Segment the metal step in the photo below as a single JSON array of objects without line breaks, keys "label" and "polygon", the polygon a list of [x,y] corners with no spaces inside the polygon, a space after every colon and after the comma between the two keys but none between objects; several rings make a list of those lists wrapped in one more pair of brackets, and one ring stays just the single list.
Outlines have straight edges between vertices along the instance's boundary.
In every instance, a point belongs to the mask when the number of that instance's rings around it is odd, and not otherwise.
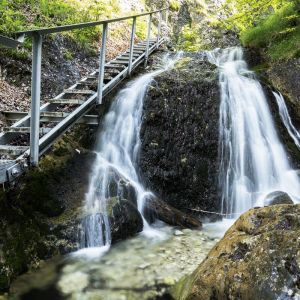
[{"label": "metal step", "polygon": [[[19,133],[30,133],[30,127],[4,127],[3,130],[4,132]],[[52,128],[40,128],[40,134],[44,134],[48,133],[51,129]]]},{"label": "metal step", "polygon": [[111,64],[116,64],[121,65],[119,64],[128,65],[129,62],[127,61],[118,60],[114,60],[109,63]]},{"label": "metal step", "polygon": [[0,153],[1,155],[18,156],[25,152],[29,149],[29,146],[18,146],[4,145],[0,145]]},{"label": "metal step", "polygon": [[[45,113],[47,112],[43,112],[41,113],[41,117],[40,119],[41,123],[49,122],[56,123],[61,122],[65,117],[69,115],[68,113],[63,113],[66,114],[62,116],[61,113],[57,114],[52,114],[51,112]],[[22,112],[6,111],[4,113],[6,120],[11,121],[17,121],[27,116],[28,116],[28,112]],[[78,123],[82,123],[90,125],[98,125],[98,116],[96,115],[85,115],[84,117],[80,119]]]},{"label": "metal step", "polygon": [[16,162],[13,160],[4,160],[4,159],[2,160],[1,158],[0,163],[0,170],[4,170],[8,168],[7,167],[12,165]]},{"label": "metal step", "polygon": [[126,62],[129,62],[129,58],[128,57],[120,56],[121,57],[117,57],[116,60],[124,62],[122,61]]},{"label": "metal step", "polygon": [[27,116],[28,114],[28,112],[9,111],[3,111],[2,113],[7,121],[17,121]]},{"label": "metal step", "polygon": [[91,95],[95,93],[95,91],[89,90],[79,90],[73,89],[71,90],[64,90],[64,93],[67,94],[78,94],[87,95]]},{"label": "metal step", "polygon": [[[111,65],[109,64],[113,61],[111,61],[106,65],[105,66],[105,72],[109,69],[119,69],[123,70],[127,67],[122,64],[117,64]],[[98,71],[95,73],[98,74]]]},{"label": "metal step", "polygon": [[[106,65],[105,66],[105,72],[107,72],[108,70],[108,72],[116,70],[120,70],[122,71],[127,67],[123,65],[118,64],[120,65],[116,65],[114,66],[110,65],[111,61]],[[95,73],[98,74],[98,71]]]},{"label": "metal step", "polygon": [[95,89],[94,93],[95,92],[96,92],[98,84],[97,82],[93,81],[83,81],[85,82],[81,82],[77,83],[77,84],[76,88],[81,89],[83,89],[88,88],[92,90],[93,89]]},{"label": "metal step", "polygon": [[59,104],[79,105],[84,104],[85,100],[77,99],[51,99],[47,101],[50,103]]},{"label": "metal step", "polygon": [[[130,56],[130,52],[127,52],[123,54],[118,57],[129,57]],[[138,57],[142,54],[137,53],[133,53],[133,57]],[[144,53],[143,51],[142,53]]]},{"label": "metal step", "polygon": [[[145,51],[139,50],[134,50],[133,54],[134,52],[134,55],[138,55],[139,56],[144,53],[145,53]],[[131,51],[126,51],[126,54],[129,54],[130,52]]]},{"label": "metal step", "polygon": [[63,112],[49,112],[45,111],[47,112],[40,112],[40,117],[57,117],[64,118],[69,115],[69,113]]}]

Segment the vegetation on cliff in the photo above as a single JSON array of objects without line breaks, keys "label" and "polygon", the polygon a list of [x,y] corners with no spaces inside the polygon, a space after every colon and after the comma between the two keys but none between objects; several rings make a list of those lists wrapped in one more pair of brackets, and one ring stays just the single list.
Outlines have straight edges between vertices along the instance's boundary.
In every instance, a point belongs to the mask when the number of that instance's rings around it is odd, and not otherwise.
[{"label": "vegetation on cliff", "polygon": [[300,7],[297,0],[292,1],[288,0],[276,0],[268,1],[264,0],[254,1],[250,3],[244,0],[227,0],[226,5],[223,9],[231,15],[223,22],[229,29],[234,29],[240,32],[240,38],[243,45],[256,48],[263,48],[268,57],[272,60],[287,59],[300,56]]}]

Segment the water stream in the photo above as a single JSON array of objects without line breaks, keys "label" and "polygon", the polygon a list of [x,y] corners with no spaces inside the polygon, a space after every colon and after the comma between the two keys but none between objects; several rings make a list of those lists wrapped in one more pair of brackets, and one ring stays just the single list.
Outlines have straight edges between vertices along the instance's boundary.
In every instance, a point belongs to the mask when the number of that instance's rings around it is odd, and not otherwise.
[{"label": "water stream", "polygon": [[263,90],[254,73],[249,70],[243,56],[243,49],[236,47],[223,50],[217,49],[207,54],[209,60],[219,67],[219,81],[221,92],[219,131],[220,175],[219,180],[222,193],[222,212],[233,218],[255,206],[263,206],[265,198],[269,193],[276,191],[286,192],[294,201],[299,202],[300,186],[299,179],[296,172],[290,166],[286,152],[278,136],[272,116]]},{"label": "water stream", "polygon": [[[152,195],[151,191],[146,190],[142,184],[139,177],[137,165],[137,158],[140,146],[140,138],[139,136],[142,118],[143,100],[149,84],[153,79],[157,75],[172,67],[181,54],[171,58],[167,55],[163,60],[163,66],[159,69],[155,71],[144,75],[131,82],[118,94],[105,118],[98,143],[96,147],[97,157],[93,168],[88,191],[86,195],[84,211],[85,217],[83,225],[83,232],[81,240],[81,248],[91,248],[87,251],[91,253],[99,251],[98,247],[103,247],[101,251],[109,248],[111,240],[110,226],[107,213],[107,207],[109,199],[113,197],[123,198],[125,191],[123,182],[134,188],[137,200],[138,209],[142,216],[145,199]],[[143,216],[144,232],[147,234],[153,234],[153,231]]]},{"label": "water stream", "polygon": [[273,92],[274,97],[275,96],[278,106],[281,119],[287,130],[290,136],[293,140],[295,144],[298,148],[300,151],[300,134],[293,124],[290,117],[288,110],[283,97],[281,93],[279,93]]}]

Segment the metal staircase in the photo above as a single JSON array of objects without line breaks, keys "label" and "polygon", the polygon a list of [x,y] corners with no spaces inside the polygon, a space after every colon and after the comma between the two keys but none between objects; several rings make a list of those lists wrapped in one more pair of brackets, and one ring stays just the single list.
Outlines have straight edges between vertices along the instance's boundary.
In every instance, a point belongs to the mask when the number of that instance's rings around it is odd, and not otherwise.
[{"label": "metal staircase", "polygon": [[[99,125],[98,115],[88,113],[98,104],[101,104],[104,97],[110,92],[139,65],[143,63],[147,64],[148,57],[164,42],[161,32],[162,13],[165,12],[167,21],[167,9],[122,18],[89,23],[70,25],[46,29],[39,29],[21,32],[17,34],[18,39],[14,40],[0,36],[0,43],[10,47],[15,47],[24,40],[24,36],[31,36],[33,40],[31,103],[31,112],[2,112],[8,121],[15,122],[9,127],[5,127],[0,135],[0,183],[12,182],[30,167],[38,165],[39,157],[63,134],[75,123],[83,123],[91,125]],[[89,27],[103,24],[102,41],[99,63],[99,68],[70,87],[40,107],[40,94],[42,47],[42,35]],[[122,21],[132,18],[132,27],[130,49],[105,64],[106,39],[109,23]],[[137,17],[149,16],[147,40],[134,45]],[[151,30],[152,18],[153,14],[159,14],[158,31],[157,37],[151,39]]]}]

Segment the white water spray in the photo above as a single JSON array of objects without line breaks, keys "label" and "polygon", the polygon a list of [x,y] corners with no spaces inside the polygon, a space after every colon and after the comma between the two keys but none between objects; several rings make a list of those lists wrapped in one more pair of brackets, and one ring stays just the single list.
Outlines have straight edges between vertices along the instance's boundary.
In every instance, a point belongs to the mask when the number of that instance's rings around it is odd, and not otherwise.
[{"label": "white water spray", "polygon": [[296,129],[292,123],[288,110],[283,97],[282,94],[274,92],[273,93],[276,99],[279,109],[279,111],[281,119],[285,126],[289,134],[293,140],[295,144],[298,148],[300,151],[300,134],[297,129]]},{"label": "white water spray", "polygon": [[254,73],[249,70],[246,63],[243,59],[243,53],[241,48],[230,48],[223,50],[218,49],[207,53],[208,59],[220,68],[219,82],[221,90],[220,116],[219,123],[220,182],[222,193],[222,212],[229,217],[235,217],[254,206],[263,206],[265,196],[274,191],[282,191],[288,193],[293,200],[298,202],[300,194],[300,184],[296,172],[290,167],[285,150],[278,137],[270,111],[262,87],[255,77]]},{"label": "white water spray", "polygon": [[[164,61],[164,66],[160,69],[142,76],[132,82],[118,94],[109,111],[105,118],[103,127],[97,148],[97,157],[93,168],[88,192],[86,196],[84,212],[86,216],[83,225],[83,234],[81,243],[81,247],[106,247],[110,245],[111,241],[111,234],[107,208],[110,199],[113,197],[123,198],[124,188],[124,182],[134,188],[137,198],[137,203],[138,209],[143,216],[144,201],[153,194],[144,188],[140,181],[137,169],[137,158],[140,146],[140,132],[143,104],[144,97],[148,86],[155,76],[163,72],[172,67],[179,56],[177,56],[173,59],[166,57]],[[144,231],[151,231],[148,222],[143,217],[144,225]]]}]

